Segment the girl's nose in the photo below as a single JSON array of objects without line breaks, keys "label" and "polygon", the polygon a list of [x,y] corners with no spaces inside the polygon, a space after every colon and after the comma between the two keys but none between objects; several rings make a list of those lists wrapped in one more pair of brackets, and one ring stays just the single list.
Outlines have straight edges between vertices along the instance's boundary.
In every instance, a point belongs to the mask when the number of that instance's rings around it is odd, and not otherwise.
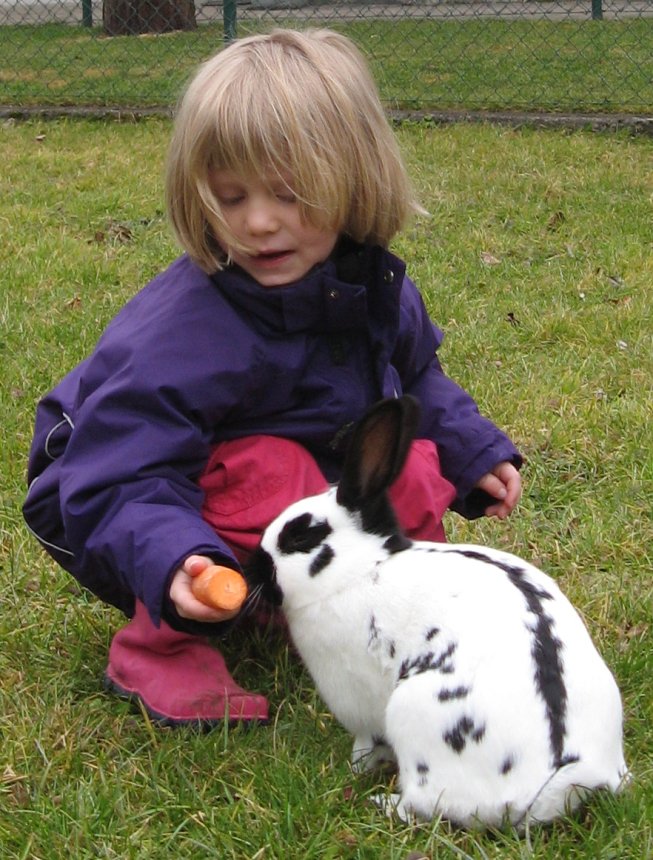
[{"label": "girl's nose", "polygon": [[272,233],[279,229],[279,222],[274,207],[270,202],[262,201],[252,201],[247,210],[246,217],[246,226],[251,235],[258,235],[268,233]]}]

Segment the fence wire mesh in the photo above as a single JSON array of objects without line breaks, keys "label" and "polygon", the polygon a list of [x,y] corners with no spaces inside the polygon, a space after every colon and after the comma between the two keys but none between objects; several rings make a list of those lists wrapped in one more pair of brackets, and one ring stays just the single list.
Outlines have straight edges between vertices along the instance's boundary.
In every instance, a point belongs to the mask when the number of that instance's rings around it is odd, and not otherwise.
[{"label": "fence wire mesh", "polygon": [[198,63],[220,48],[226,39],[281,27],[328,26],[349,34],[363,49],[370,60],[387,107],[403,110],[511,110],[569,112],[623,112],[644,115],[653,112],[653,0],[442,0],[404,0],[394,3],[305,0],[205,0],[13,0],[0,0],[0,105],[90,105],[124,107],[173,106],[185,82]]}]

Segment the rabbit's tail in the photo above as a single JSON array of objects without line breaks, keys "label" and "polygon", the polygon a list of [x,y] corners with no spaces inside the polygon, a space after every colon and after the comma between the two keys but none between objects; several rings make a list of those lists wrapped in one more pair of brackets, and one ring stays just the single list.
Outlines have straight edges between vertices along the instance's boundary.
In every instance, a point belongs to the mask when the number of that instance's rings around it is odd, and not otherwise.
[{"label": "rabbit's tail", "polygon": [[564,763],[560,764],[538,791],[523,816],[522,825],[527,821],[543,823],[548,822],[559,816],[571,813],[593,792],[602,789],[606,789],[616,793],[625,787],[630,780],[630,775],[623,758],[619,766],[608,768],[605,762],[599,763],[586,762],[579,758],[573,757]]}]

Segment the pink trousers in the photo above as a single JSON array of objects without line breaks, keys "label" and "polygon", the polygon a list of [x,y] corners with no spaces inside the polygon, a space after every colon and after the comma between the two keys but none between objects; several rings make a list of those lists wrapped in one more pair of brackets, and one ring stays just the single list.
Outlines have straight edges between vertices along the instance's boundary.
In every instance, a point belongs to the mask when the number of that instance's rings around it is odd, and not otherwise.
[{"label": "pink trousers", "polygon": [[[205,519],[232,549],[240,562],[245,562],[257,545],[266,526],[291,503],[327,490],[328,484],[314,459],[305,448],[293,441],[269,436],[257,435],[215,445],[200,481],[205,497],[202,513]],[[403,470],[389,492],[403,530],[408,536],[417,540],[446,541],[442,518],[455,496],[453,485],[442,476],[436,447],[431,441],[421,439],[414,442]]]},{"label": "pink trousers", "polygon": [[[235,722],[267,721],[269,702],[261,695],[244,691],[232,678],[221,654],[197,637],[175,631],[164,622],[155,628],[143,604],[137,603],[136,614],[112,639],[106,676],[106,685],[121,696],[138,701],[154,721],[170,725],[199,724],[211,726],[225,719]],[[292,502],[326,490],[327,483],[313,458],[298,443],[274,437],[256,436],[217,445],[199,482],[205,493],[203,516],[231,547],[242,563],[256,547],[265,527]],[[442,516],[455,495],[452,485],[441,476],[436,448],[432,443],[421,440],[414,443],[403,471],[391,490],[391,496],[404,530],[412,538],[444,541]]]}]

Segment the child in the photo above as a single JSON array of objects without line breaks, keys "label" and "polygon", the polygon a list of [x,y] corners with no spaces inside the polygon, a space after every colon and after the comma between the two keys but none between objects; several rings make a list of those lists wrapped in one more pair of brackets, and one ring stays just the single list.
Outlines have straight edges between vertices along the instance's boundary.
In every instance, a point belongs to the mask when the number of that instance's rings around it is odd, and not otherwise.
[{"label": "child", "polygon": [[23,513],[29,526],[52,557],[102,600],[119,608],[132,620],[112,640],[105,684],[115,692],[140,701],[153,719],[168,724],[264,721],[269,713],[264,697],[244,691],[232,679],[219,652],[201,637],[227,633],[232,616],[206,607],[191,595],[190,580],[211,562],[240,568],[268,523],[293,500],[318,492],[337,478],[350,427],[376,399],[408,392],[422,403],[421,436],[391,494],[403,526],[412,537],[444,541],[441,519],[448,506],[466,516],[507,516],[519,500],[521,457],[509,439],[479,413],[471,397],[444,375],[436,355],[443,334],[429,321],[419,293],[387,246],[416,206],[397,146],[364,60],[350,41],[331,31],[278,31],[233,42],[201,67],[180,104],[167,165],[167,204],[174,230],[186,253],[135,296],[107,328],[94,352],[39,403],[29,466],[29,489]]}]

